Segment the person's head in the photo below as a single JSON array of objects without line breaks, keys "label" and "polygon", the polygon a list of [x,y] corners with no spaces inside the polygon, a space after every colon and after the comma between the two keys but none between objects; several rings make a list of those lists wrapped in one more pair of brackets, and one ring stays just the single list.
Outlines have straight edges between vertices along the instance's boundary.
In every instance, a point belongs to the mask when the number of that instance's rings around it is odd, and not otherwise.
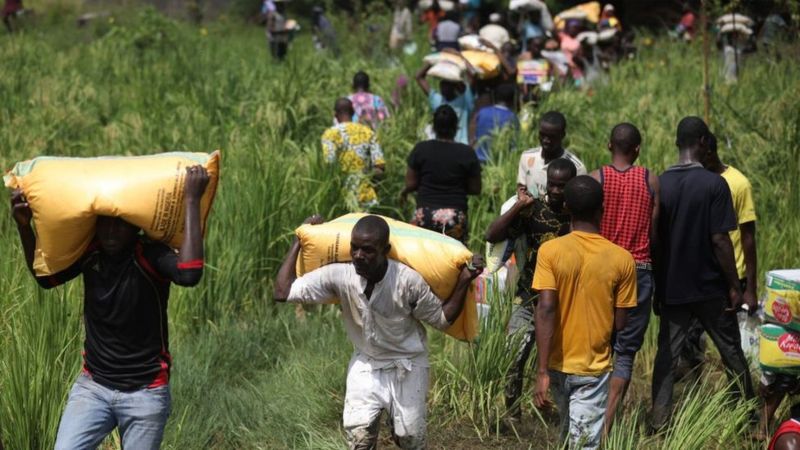
[{"label": "person's head", "polygon": [[613,127],[609,138],[608,149],[614,154],[626,157],[629,163],[633,163],[638,158],[642,139],[639,130],[631,123],[624,122]]},{"label": "person's head", "polygon": [[704,158],[708,148],[710,132],[706,124],[701,118],[694,116],[689,116],[682,119],[679,123],[677,129],[676,145],[681,152],[686,151],[690,152],[695,160],[700,161]]},{"label": "person's head", "polygon": [[570,19],[566,21],[565,28],[565,33],[574,38],[583,30],[583,25],[581,20],[575,19]]},{"label": "person's head", "polygon": [[335,116],[338,122],[347,122],[351,121],[353,116],[355,112],[351,101],[347,97],[343,97],[336,100],[335,104],[334,109]]},{"label": "person's head", "polygon": [[96,222],[96,237],[102,252],[110,256],[116,256],[132,248],[138,236],[140,229],[118,217],[102,216],[98,216]]},{"label": "person's head", "polygon": [[500,24],[502,21],[502,17],[499,13],[495,12],[490,14],[489,18],[489,22],[493,24]]},{"label": "person's head", "polygon": [[277,1],[273,3],[275,4],[275,10],[280,13],[284,13],[286,8],[286,4],[285,1]]},{"label": "person's head", "polygon": [[615,7],[611,3],[604,5],[601,16],[605,18],[608,17],[614,16],[615,12]]},{"label": "person's head", "polygon": [[556,210],[562,209],[565,201],[564,190],[568,182],[577,176],[577,168],[571,161],[565,158],[558,158],[549,163],[547,169],[547,202],[550,207]]},{"label": "person's head", "polygon": [[541,36],[537,36],[539,37],[534,37],[527,40],[526,44],[528,50],[533,57],[540,57],[542,49],[544,48],[545,42],[544,38]]},{"label": "person's head", "polygon": [[434,113],[433,128],[437,139],[448,140],[453,140],[458,130],[458,116],[452,107],[448,105],[440,105]]},{"label": "person's head", "polygon": [[455,10],[450,10],[445,13],[443,21],[452,21],[458,23],[459,21],[459,15],[457,11]]},{"label": "person's head", "polygon": [[360,91],[369,92],[370,88],[370,79],[367,73],[363,71],[358,71],[354,76],[352,82],[352,88],[356,91]]},{"label": "person's head", "polygon": [[599,226],[603,212],[603,189],[599,182],[590,176],[586,175],[581,175],[574,178],[566,184],[564,191],[566,206],[570,213],[573,222],[588,222]]},{"label": "person's head", "polygon": [[559,151],[562,147],[563,140],[566,135],[566,120],[563,114],[557,111],[547,111],[541,118],[539,122],[539,141],[542,148],[543,152],[551,155]]},{"label": "person's head", "polygon": [[391,248],[389,241],[390,231],[388,224],[383,218],[373,215],[368,215],[358,220],[351,233],[350,254],[356,273],[365,278],[372,281],[380,281],[375,279],[381,272],[386,263],[388,254]]},{"label": "person's head", "polygon": [[463,83],[454,81],[446,80],[441,80],[439,85],[441,93],[444,99],[448,101],[452,101],[460,95],[464,85]]},{"label": "person's head", "polygon": [[513,106],[516,94],[516,89],[515,85],[509,84],[500,84],[495,90],[495,97],[496,103],[500,103],[504,105],[509,108]]}]

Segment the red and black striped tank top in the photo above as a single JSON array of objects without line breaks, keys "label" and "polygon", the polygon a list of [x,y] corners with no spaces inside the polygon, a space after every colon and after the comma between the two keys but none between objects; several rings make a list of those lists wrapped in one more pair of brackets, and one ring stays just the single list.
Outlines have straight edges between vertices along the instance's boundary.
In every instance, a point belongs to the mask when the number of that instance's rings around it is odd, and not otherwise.
[{"label": "red and black striped tank top", "polygon": [[601,179],[604,195],[604,212],[601,224],[601,234],[606,238],[629,251],[637,263],[650,263],[650,233],[654,200],[653,192],[648,183],[649,171],[641,166],[632,166],[623,172],[610,165],[601,168]]}]

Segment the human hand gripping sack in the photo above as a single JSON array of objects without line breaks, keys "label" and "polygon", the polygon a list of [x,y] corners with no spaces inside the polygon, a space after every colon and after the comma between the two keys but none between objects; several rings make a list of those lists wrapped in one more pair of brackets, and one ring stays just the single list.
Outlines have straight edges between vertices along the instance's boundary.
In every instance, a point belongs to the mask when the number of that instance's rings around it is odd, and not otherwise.
[{"label": "human hand gripping sack", "polygon": [[12,192],[11,201],[12,216],[18,227],[26,227],[30,225],[32,218],[32,211],[29,204],[20,189],[16,189]]},{"label": "human hand gripping sack", "polygon": [[207,170],[201,165],[186,167],[186,175],[184,191],[186,201],[199,201],[205,191],[210,179]]}]

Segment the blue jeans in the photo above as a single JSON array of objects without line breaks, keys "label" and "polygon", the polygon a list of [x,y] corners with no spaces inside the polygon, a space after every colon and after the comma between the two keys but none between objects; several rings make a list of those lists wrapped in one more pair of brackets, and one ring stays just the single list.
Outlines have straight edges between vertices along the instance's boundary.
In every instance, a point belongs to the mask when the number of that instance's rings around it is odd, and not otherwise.
[{"label": "blue jeans", "polygon": [[624,328],[615,335],[613,348],[615,355],[615,361],[612,376],[629,381],[632,376],[634,361],[636,354],[641,348],[649,324],[652,306],[652,298],[654,290],[654,281],[652,271],[639,268],[637,272],[637,306],[630,309]]},{"label": "blue jeans", "polygon": [[170,412],[171,402],[170,390],[168,385],[155,388],[146,388],[129,392],[119,391],[102,386],[85,374],[81,374],[73,385],[64,411],[62,415],[55,446],[56,450],[96,449],[103,439],[118,426],[123,448],[127,450],[142,450],[159,449],[162,440],[164,428]]},{"label": "blue jeans", "polygon": [[608,397],[610,376],[610,372],[595,376],[587,376],[567,374],[559,371],[549,370],[551,391],[558,409],[560,420],[560,436],[561,442],[569,441],[568,448],[599,449]]}]

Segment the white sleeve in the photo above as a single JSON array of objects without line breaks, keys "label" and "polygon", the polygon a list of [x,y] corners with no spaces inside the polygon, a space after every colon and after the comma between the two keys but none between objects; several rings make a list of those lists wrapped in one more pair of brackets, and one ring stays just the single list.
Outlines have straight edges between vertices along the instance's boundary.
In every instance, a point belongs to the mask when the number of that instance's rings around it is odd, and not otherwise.
[{"label": "white sleeve", "polygon": [[412,316],[418,320],[426,323],[439,330],[445,330],[451,325],[446,318],[442,308],[442,300],[432,292],[429,285],[425,281],[418,273],[414,272],[408,281],[412,285],[409,290],[415,298],[409,299],[412,304]]},{"label": "white sleeve", "polygon": [[524,151],[520,158],[518,167],[518,171],[517,184],[520,185],[527,185],[526,176],[526,163],[527,159]]},{"label": "white sleeve", "polygon": [[291,287],[287,302],[293,303],[314,304],[319,304],[328,302],[337,296],[336,283],[338,268],[336,265],[324,266],[306,274],[295,280]]}]

